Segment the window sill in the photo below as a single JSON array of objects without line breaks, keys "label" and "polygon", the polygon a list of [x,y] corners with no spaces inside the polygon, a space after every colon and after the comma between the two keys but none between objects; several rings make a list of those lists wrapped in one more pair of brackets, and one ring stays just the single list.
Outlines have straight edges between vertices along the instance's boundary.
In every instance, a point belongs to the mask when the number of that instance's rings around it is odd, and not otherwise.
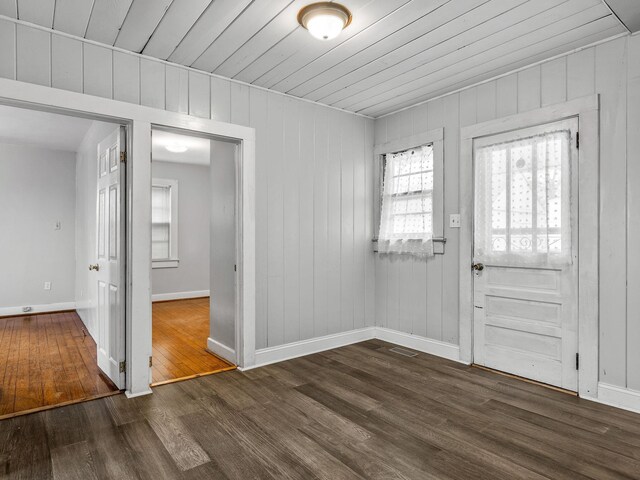
[{"label": "window sill", "polygon": [[152,268],[154,269],[171,268],[177,268],[179,265],[179,260],[175,259],[177,260],[158,260],[152,261]]}]

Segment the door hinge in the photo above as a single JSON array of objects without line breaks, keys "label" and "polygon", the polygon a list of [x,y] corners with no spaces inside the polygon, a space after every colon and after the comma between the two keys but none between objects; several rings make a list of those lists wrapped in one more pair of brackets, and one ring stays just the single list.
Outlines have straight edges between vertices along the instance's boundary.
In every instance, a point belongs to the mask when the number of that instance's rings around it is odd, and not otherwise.
[{"label": "door hinge", "polygon": [[149,356],[149,367],[152,367],[153,366],[152,357],[153,356]]},{"label": "door hinge", "polygon": [[576,132],[576,148],[579,149],[580,145],[580,139],[579,132]]},{"label": "door hinge", "polygon": [[237,270],[237,265],[234,265],[234,272],[238,271]]},{"label": "door hinge", "polygon": [[119,372],[121,373],[125,373],[126,367],[126,361],[121,361],[119,364]]},{"label": "door hinge", "polygon": [[120,154],[120,159],[121,163],[126,163],[127,157],[126,151],[121,151]]},{"label": "door hinge", "polygon": [[576,370],[579,370],[579,353],[576,353]]}]

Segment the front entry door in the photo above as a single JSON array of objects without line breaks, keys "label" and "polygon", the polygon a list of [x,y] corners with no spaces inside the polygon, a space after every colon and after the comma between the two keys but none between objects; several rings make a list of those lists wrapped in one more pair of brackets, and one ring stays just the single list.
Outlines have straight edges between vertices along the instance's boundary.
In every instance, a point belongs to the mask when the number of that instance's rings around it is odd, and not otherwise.
[{"label": "front entry door", "polygon": [[577,214],[578,122],[576,118],[474,140],[474,262],[472,266],[474,273],[474,363],[577,392],[578,313],[577,308]]},{"label": "front entry door", "polygon": [[99,368],[121,389],[125,388],[124,367],[125,330],[124,317],[124,262],[122,234],[124,223],[124,206],[125,164],[121,161],[125,158],[125,128],[119,126],[98,145],[97,160],[97,221],[96,250],[97,262],[89,268],[96,271],[98,327],[97,350],[97,359]]}]

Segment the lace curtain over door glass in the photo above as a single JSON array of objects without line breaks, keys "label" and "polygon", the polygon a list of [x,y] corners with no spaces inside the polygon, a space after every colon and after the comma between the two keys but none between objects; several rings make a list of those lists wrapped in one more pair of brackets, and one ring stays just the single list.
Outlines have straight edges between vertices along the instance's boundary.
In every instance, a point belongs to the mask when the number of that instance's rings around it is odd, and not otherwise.
[{"label": "lace curtain over door glass", "polygon": [[428,145],[386,155],[380,227],[378,242],[378,251],[390,253],[408,253],[425,256],[433,255],[432,235],[433,223],[433,147]]},{"label": "lace curtain over door glass", "polygon": [[551,266],[571,263],[570,198],[570,130],[551,132],[514,141],[475,148],[475,216],[474,257],[476,261],[506,265],[524,265]]}]

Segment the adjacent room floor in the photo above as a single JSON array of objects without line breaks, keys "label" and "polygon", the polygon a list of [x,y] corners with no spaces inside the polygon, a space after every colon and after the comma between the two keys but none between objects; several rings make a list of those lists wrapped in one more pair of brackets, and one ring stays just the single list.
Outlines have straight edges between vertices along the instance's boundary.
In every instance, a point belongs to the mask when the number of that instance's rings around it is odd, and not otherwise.
[{"label": "adjacent room floor", "polygon": [[180,379],[219,372],[235,368],[232,364],[214,355],[207,350],[207,340],[210,332],[209,297],[201,298],[160,302],[153,303],[153,386]]},{"label": "adjacent room floor", "polygon": [[245,479],[249,478],[402,479],[599,479],[640,477],[640,416],[518,380],[424,354],[409,358],[390,351],[391,345],[375,340],[244,372],[232,371],[155,388],[153,395],[129,399],[120,395],[0,422],[0,472],[36,479],[90,478]]},{"label": "adjacent room floor", "polygon": [[86,331],[82,322],[75,311],[0,318],[0,418],[13,415],[17,413],[65,403],[79,401],[116,392],[117,388],[106,376],[102,375],[97,365],[96,357],[97,353],[95,341]]}]

